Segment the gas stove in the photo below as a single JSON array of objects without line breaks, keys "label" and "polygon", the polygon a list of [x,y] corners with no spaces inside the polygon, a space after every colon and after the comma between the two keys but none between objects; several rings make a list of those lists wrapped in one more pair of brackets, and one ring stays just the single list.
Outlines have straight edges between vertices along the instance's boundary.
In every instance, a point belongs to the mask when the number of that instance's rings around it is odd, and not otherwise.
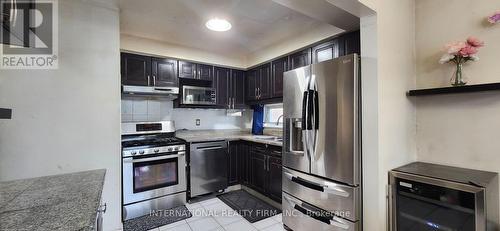
[{"label": "gas stove", "polygon": [[186,158],[186,141],[175,137],[175,127],[173,121],[162,121],[160,122],[122,123],[122,188],[123,202],[122,207],[123,213],[123,220],[131,219],[149,214],[153,210],[163,210],[182,205],[186,203],[186,194],[187,186],[186,169],[187,165]]},{"label": "gas stove", "polygon": [[172,153],[180,151],[185,151],[186,142],[183,140],[175,137],[175,127],[173,121],[164,121],[160,122],[152,122],[130,123],[122,123],[122,157],[138,156],[145,155],[151,155],[163,153]]}]

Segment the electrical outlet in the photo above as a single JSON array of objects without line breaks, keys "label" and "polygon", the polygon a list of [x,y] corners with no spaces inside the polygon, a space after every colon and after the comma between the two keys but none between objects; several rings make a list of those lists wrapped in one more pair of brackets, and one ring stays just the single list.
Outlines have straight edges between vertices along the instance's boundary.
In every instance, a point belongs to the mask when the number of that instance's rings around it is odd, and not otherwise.
[{"label": "electrical outlet", "polygon": [[196,119],[196,126],[200,126],[201,122],[201,120],[200,119]]}]

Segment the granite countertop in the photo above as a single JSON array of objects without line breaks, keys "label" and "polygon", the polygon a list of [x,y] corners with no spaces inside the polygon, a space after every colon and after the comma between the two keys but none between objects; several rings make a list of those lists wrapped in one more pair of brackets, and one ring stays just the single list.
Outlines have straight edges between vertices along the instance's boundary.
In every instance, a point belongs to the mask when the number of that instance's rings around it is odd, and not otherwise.
[{"label": "granite countertop", "polygon": [[226,140],[230,141],[239,140],[243,140],[253,142],[260,143],[277,146],[283,146],[281,141],[270,140],[258,139],[259,136],[254,135],[253,136],[249,130],[181,130],[176,132],[176,136],[189,142],[200,142],[222,140]]},{"label": "granite countertop", "polygon": [[92,230],[91,227],[95,224],[96,214],[100,201],[106,169],[97,170],[58,175],[18,180],[2,182],[0,182],[0,230],[62,230],[66,231],[75,230]]}]

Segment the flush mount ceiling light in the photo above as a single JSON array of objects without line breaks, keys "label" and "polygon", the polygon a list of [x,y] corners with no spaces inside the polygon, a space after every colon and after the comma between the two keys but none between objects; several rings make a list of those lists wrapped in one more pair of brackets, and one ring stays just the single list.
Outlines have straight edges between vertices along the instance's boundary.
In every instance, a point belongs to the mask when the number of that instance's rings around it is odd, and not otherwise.
[{"label": "flush mount ceiling light", "polygon": [[214,18],[209,20],[205,24],[207,28],[211,30],[221,32],[230,30],[232,26],[227,20],[223,19]]}]

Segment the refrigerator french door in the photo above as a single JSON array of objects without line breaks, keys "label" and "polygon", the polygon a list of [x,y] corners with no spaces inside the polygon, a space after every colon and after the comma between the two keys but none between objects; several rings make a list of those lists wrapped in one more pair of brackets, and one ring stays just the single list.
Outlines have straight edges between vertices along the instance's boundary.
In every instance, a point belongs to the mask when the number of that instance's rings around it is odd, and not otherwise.
[{"label": "refrigerator french door", "polygon": [[282,177],[283,185],[283,223],[292,230],[301,230],[307,227],[325,231],[348,230],[361,230],[361,167],[360,132],[360,97],[359,62],[358,55],[354,54],[300,68],[284,73],[284,114],[283,173]]},{"label": "refrigerator french door", "polygon": [[361,171],[359,119],[360,114],[359,107],[360,103],[359,88],[360,83],[358,75],[358,56],[354,54],[346,56],[293,70],[285,73],[284,82],[284,105],[285,131],[283,164],[289,168],[354,186],[360,185]]}]

